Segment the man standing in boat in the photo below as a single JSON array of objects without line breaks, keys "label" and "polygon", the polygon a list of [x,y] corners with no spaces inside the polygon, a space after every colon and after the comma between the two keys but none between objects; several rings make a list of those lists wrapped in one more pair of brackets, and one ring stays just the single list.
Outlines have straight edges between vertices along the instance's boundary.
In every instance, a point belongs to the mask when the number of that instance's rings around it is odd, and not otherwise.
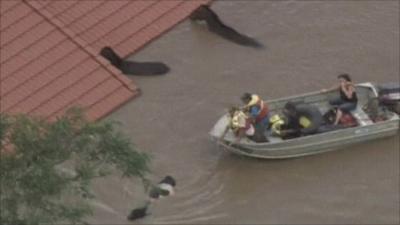
[{"label": "man standing in boat", "polygon": [[255,124],[256,129],[264,130],[268,128],[269,124],[269,112],[268,105],[257,95],[256,94],[244,93],[241,98],[242,102],[247,105],[244,106],[244,111],[247,111],[252,119],[254,124]]}]

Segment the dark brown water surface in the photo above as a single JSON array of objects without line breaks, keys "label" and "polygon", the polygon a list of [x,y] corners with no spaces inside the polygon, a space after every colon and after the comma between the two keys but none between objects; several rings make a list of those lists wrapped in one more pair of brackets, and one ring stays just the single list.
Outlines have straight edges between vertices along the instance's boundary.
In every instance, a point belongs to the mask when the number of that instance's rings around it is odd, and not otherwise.
[{"label": "dark brown water surface", "polygon": [[[132,57],[136,60],[165,61],[173,70],[164,77],[134,77],[144,94],[115,112],[110,118],[123,122],[122,129],[136,144],[138,148],[153,155],[151,179],[157,180],[167,174],[175,175],[178,183],[176,195],[159,201],[151,210],[152,215],[135,223],[170,224],[182,223],[245,224],[358,224],[399,223],[399,136],[370,142],[328,153],[308,157],[285,160],[259,160],[236,156],[223,151],[210,141],[208,132],[216,121],[230,105],[239,103],[239,96],[246,91],[255,92],[268,99],[304,93],[328,87],[335,83],[337,75],[345,72],[350,74],[356,82],[372,81],[377,82],[399,81],[399,1],[219,1],[212,6],[226,23],[245,33],[258,39],[268,47],[264,50],[255,50],[230,43],[209,32],[203,27],[186,21]],[[97,182],[96,191],[99,198],[92,203],[96,206],[95,214],[89,221],[98,224],[127,224],[125,217],[130,209],[139,205],[144,198],[142,190],[135,183],[114,177]]]}]

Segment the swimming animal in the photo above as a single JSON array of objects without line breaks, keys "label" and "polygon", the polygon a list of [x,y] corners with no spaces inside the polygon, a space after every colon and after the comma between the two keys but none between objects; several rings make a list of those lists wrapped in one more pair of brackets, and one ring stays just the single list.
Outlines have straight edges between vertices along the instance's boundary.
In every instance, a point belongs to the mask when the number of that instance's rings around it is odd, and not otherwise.
[{"label": "swimming animal", "polygon": [[241,45],[256,48],[263,48],[264,46],[259,42],[253,38],[240,33],[234,29],[227,25],[225,25],[214,11],[212,11],[208,5],[202,5],[189,16],[192,21],[205,21],[207,24],[209,30],[214,33],[228,40]]},{"label": "swimming animal", "polygon": [[131,212],[127,217],[127,219],[131,221],[142,218],[149,214],[147,212],[149,204],[150,206],[150,201],[148,201],[145,206],[137,208],[132,210]]},{"label": "swimming animal", "polygon": [[110,63],[120,70],[123,74],[130,75],[160,75],[168,73],[171,69],[163,63],[159,62],[138,62],[122,59],[111,47],[107,46],[102,48],[99,54],[111,62]]},{"label": "swimming animal", "polygon": [[149,199],[144,206],[134,209],[131,212],[128,216],[127,219],[131,221],[138,219],[140,219],[150,214],[148,213],[147,212],[149,207],[151,203],[161,198],[166,196],[173,195],[174,193],[174,188],[176,185],[176,181],[173,177],[168,175],[163,178],[158,184],[151,188],[148,195]]},{"label": "swimming animal", "polygon": [[168,175],[169,176],[164,177],[156,186],[151,189],[149,193],[149,197],[154,200],[158,199],[161,197],[169,196],[174,194],[174,187],[176,186],[176,182],[174,178]]}]

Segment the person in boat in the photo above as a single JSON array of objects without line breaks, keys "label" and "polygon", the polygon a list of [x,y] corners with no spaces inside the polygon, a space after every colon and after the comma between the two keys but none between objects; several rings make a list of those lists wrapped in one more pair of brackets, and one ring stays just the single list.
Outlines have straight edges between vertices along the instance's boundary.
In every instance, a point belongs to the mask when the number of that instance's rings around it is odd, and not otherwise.
[{"label": "person in boat", "polygon": [[256,94],[244,93],[241,98],[242,102],[246,105],[242,108],[248,112],[256,127],[261,130],[263,129],[265,130],[268,128],[269,124],[269,112],[268,105],[257,95]]},{"label": "person in boat", "polygon": [[275,136],[281,136],[281,130],[285,128],[286,123],[284,117],[278,114],[277,114],[270,116],[270,124],[271,134]]},{"label": "person in boat", "polygon": [[329,103],[334,106],[335,106],[336,110],[336,116],[335,120],[334,125],[337,125],[339,122],[344,113],[348,113],[353,110],[356,109],[358,100],[355,88],[349,75],[347,74],[342,74],[338,75],[339,82],[339,86],[335,86],[329,89],[323,91],[338,90],[339,90],[339,97],[330,100]]},{"label": "person in boat", "polygon": [[321,125],[323,120],[322,115],[317,107],[315,106],[303,103],[298,104],[288,101],[284,107],[283,112],[286,117],[287,121],[285,127],[280,132],[281,136],[286,139],[293,138],[301,136],[309,135],[317,133]]},{"label": "person in boat", "polygon": [[241,110],[237,107],[232,107],[229,111],[229,124],[228,124],[220,138],[220,141],[222,141],[229,129],[234,133],[235,137],[235,141],[230,144],[235,144],[239,143],[242,138],[246,137],[255,142],[266,142],[268,141],[266,137],[265,138],[264,130],[256,129],[253,123],[253,120]]}]

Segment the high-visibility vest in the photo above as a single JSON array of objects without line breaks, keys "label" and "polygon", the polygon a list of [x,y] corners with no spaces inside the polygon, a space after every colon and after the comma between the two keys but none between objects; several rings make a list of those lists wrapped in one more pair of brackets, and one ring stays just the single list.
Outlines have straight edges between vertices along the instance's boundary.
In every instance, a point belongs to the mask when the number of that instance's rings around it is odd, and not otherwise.
[{"label": "high-visibility vest", "polygon": [[272,132],[278,135],[282,134],[281,133],[281,129],[282,125],[286,124],[285,123],[283,119],[277,114],[275,115],[274,115],[270,118],[271,128]]}]

